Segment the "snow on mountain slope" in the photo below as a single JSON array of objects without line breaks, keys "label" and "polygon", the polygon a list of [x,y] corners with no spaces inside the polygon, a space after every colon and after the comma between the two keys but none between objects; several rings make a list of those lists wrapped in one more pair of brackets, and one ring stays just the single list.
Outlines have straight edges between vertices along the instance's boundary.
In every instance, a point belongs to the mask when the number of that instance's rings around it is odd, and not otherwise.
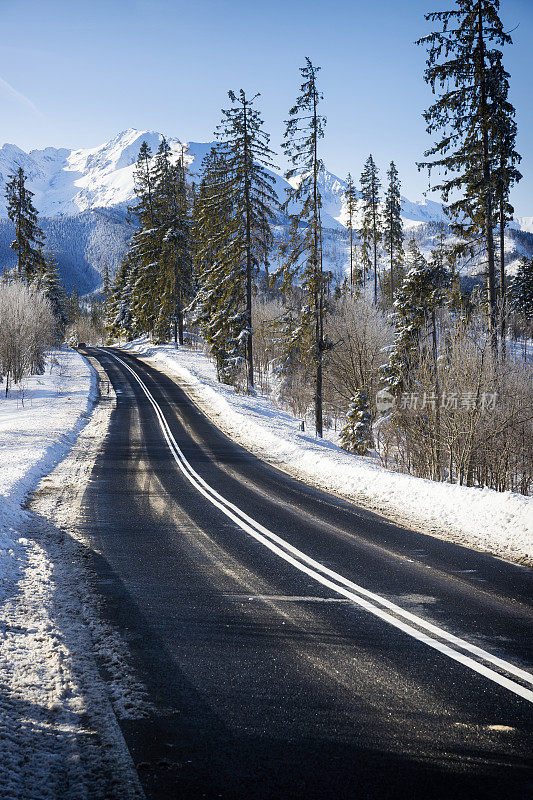
[{"label": "snow on mountain slope", "polygon": [[[141,131],[131,128],[120,133],[112,140],[94,148],[73,150],[51,147],[26,153],[14,144],[4,144],[0,151],[0,217],[6,217],[6,207],[4,195],[6,179],[21,165],[29,177],[28,185],[35,194],[35,205],[42,216],[72,215],[99,208],[123,207],[134,200],[134,165],[143,140],[155,153],[163,137],[161,133],[150,131]],[[344,200],[345,181],[325,169],[320,176],[323,205],[322,218],[324,226],[340,230],[346,223],[346,212]],[[440,221],[444,215],[441,204],[430,200],[414,201],[402,196],[402,215],[407,231],[423,223]],[[180,142],[176,137],[166,137],[176,157],[185,147],[191,172],[197,179],[202,160],[213,143]],[[289,184],[280,174],[273,173],[275,178],[275,187],[281,200],[285,200],[285,192]],[[533,217],[523,217],[514,222],[517,229],[533,232]]]},{"label": "snow on mountain slope", "polygon": [[[155,153],[163,136],[158,132],[129,129],[120,133],[112,140],[94,148],[73,150],[50,148],[26,153],[15,145],[5,144],[0,150],[0,217],[6,217],[5,184],[10,175],[21,165],[29,177],[28,186],[35,194],[34,202],[40,214],[49,217],[65,215],[70,216],[93,209],[125,206],[134,199],[134,166],[142,141],[146,142]],[[326,170],[320,176],[323,203],[322,216],[324,226],[340,230],[345,222],[344,196],[345,181]],[[437,202],[414,203],[404,198],[403,209],[405,219],[420,222],[439,219],[443,211]],[[185,146],[191,171],[197,178],[200,165],[211,144],[190,142],[183,145],[178,139],[169,136],[168,141],[177,156]],[[289,184],[281,175],[274,173],[275,187],[282,201]]]},{"label": "snow on mountain slope", "polygon": [[[126,205],[134,199],[134,166],[141,144],[145,140],[155,153],[162,138],[162,134],[131,129],[117,135],[113,140],[95,148],[74,150],[50,148],[42,150],[33,150],[28,154],[12,144],[5,144],[0,150],[0,216],[6,217],[5,184],[10,175],[21,165],[29,177],[28,186],[35,194],[34,202],[40,214],[44,216],[74,215],[81,212],[98,208],[109,208]],[[189,149],[191,162],[200,161],[210,145],[191,143]],[[181,153],[182,146],[178,139],[168,139],[175,154]]]},{"label": "snow on mountain slope", "polygon": [[[0,148],[0,270],[13,264],[14,255],[9,246],[12,239],[12,226],[7,219],[5,184],[11,174],[21,165],[28,177],[28,186],[35,193],[34,201],[46,233],[47,247],[55,253],[64,283],[83,292],[97,290],[104,262],[114,271],[132,231],[125,221],[126,206],[134,201],[134,168],[141,144],[145,140],[154,154],[164,136],[159,132],[127,129],[99,147],[73,150],[49,147],[27,153],[15,145],[7,144]],[[345,181],[325,169],[319,176],[322,198],[322,225],[327,230],[324,241],[328,240],[327,267],[337,274],[344,274],[348,260],[346,230]],[[428,251],[434,246],[435,234],[433,223],[442,221],[443,210],[440,204],[430,200],[414,201],[402,196],[402,215],[406,236],[415,236]],[[166,137],[176,157],[185,150],[192,180],[198,181],[201,163],[213,143],[182,142],[178,138]],[[528,240],[521,242],[509,232],[509,261],[515,266],[519,257],[533,251],[533,217],[522,217],[509,226]],[[275,181],[274,187],[280,200],[284,202],[289,184],[281,174],[272,171]],[[286,233],[285,219],[279,217],[278,234]],[[362,225],[360,209],[356,214],[355,227]],[[470,269],[473,275],[479,270],[475,264]]]},{"label": "snow on mountain slope", "polygon": [[515,220],[516,226],[519,230],[533,234],[533,217],[520,217]]}]

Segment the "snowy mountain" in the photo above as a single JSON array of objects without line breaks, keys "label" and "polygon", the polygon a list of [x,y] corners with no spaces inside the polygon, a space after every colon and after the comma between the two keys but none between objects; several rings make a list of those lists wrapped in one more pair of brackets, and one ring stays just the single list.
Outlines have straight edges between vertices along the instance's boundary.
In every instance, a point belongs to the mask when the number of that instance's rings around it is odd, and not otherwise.
[{"label": "snowy mountain", "polygon": [[49,217],[63,215],[71,216],[81,212],[102,208],[113,208],[125,205],[133,200],[133,169],[143,139],[156,150],[162,137],[155,133],[130,130],[121,133],[111,141],[95,148],[75,150],[48,148],[41,150],[32,150],[28,154],[14,145],[7,144],[0,148],[0,216],[7,215],[4,197],[5,183],[8,177],[17,167],[22,166],[29,178],[28,186],[35,194],[34,202],[40,214]]},{"label": "snowy mountain", "polygon": [[[22,166],[29,178],[28,186],[35,194],[34,202],[40,214],[47,217],[76,214],[97,209],[124,207],[134,199],[133,171],[140,146],[144,140],[155,153],[163,135],[156,132],[130,129],[118,134],[114,139],[95,148],[75,150],[48,148],[27,153],[12,144],[5,144],[0,150],[0,217],[6,217],[5,182],[16,168]],[[344,219],[343,197],[345,188],[345,181],[326,170],[321,176],[323,203],[323,223],[325,227],[340,228]],[[440,220],[443,211],[439,204],[430,202],[416,203],[403,198],[403,215],[407,223],[420,223]],[[211,143],[182,142],[169,136],[168,141],[177,157],[185,147],[191,172],[197,176],[202,159],[211,147]],[[275,174],[277,192],[283,200],[288,184],[282,176]]]},{"label": "snowy mountain", "polygon": [[[15,145],[7,143],[0,148],[0,270],[13,262],[13,254],[8,247],[12,237],[11,225],[7,219],[5,185],[10,175],[21,165],[29,179],[28,186],[35,193],[34,202],[47,237],[47,246],[54,251],[67,287],[77,286],[82,292],[96,289],[105,260],[113,271],[118,263],[131,231],[125,221],[126,206],[134,200],[134,167],[141,144],[145,140],[155,153],[162,138],[159,132],[129,129],[120,133],[112,140],[94,148],[73,150],[49,147],[27,153]],[[332,245],[332,266],[337,273],[347,260],[345,230],[344,180],[325,170],[320,177],[323,204],[322,221]],[[402,215],[407,236],[413,234],[423,245],[431,246],[433,224],[443,219],[442,205],[432,201],[412,201],[402,196]],[[202,160],[211,147],[211,143],[181,142],[176,138],[168,137],[168,141],[177,158],[184,149],[192,177],[197,179]],[[533,217],[523,217],[513,224],[516,231],[524,231],[528,240],[521,239],[521,251],[533,249]],[[273,173],[278,196],[283,200],[289,184],[281,175]],[[511,260],[516,257],[511,238],[509,254]]]}]

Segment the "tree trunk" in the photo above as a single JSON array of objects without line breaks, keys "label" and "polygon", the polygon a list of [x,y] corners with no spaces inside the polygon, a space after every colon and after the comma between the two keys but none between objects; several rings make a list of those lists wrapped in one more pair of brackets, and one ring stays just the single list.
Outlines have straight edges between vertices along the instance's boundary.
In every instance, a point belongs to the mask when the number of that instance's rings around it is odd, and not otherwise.
[{"label": "tree trunk", "polygon": [[391,238],[390,261],[390,290],[391,306],[393,305],[394,299],[394,273],[393,275],[394,267],[394,258],[392,238],[392,217],[389,223],[390,223]]},{"label": "tree trunk", "polygon": [[352,217],[350,213],[349,225],[350,223],[350,282],[352,289],[354,284],[353,261],[353,234]]},{"label": "tree trunk", "polygon": [[503,194],[500,194],[500,202],[499,217],[500,229],[499,233],[500,243],[500,295],[499,299],[500,303],[500,339],[501,357],[504,361],[506,354],[506,290],[505,267],[505,218],[504,199]]},{"label": "tree trunk", "polygon": [[480,59],[479,69],[480,77],[481,105],[482,137],[483,181],[484,185],[485,231],[487,262],[487,289],[489,309],[489,331],[491,346],[494,354],[497,355],[498,350],[497,333],[497,309],[495,271],[495,259],[493,229],[493,213],[490,158],[489,149],[487,119],[488,114],[484,71],[485,63],[485,45],[483,37],[482,4],[478,3],[478,43]]},{"label": "tree trunk", "polygon": [[245,163],[245,209],[246,241],[246,316],[248,328],[248,332],[246,343],[247,379],[248,387],[253,389],[254,385],[253,354],[252,331],[252,267],[250,205],[250,187],[248,141],[248,137],[246,101],[244,99],[243,106],[244,159]]},{"label": "tree trunk", "polygon": [[[322,312],[319,306],[316,315],[316,337],[317,347],[316,370],[315,401],[315,419],[316,435],[321,439],[323,435],[323,417],[322,394],[323,373],[322,352],[322,332],[321,328]],[[320,298],[317,298],[319,303],[320,305]]]},{"label": "tree trunk", "polygon": [[376,210],[376,206],[375,191],[373,186],[373,198],[372,202],[373,206],[373,250],[374,272],[374,304],[377,305],[377,229]]},{"label": "tree trunk", "polygon": [[318,178],[317,129],[317,103],[316,90],[314,90],[313,98],[314,104],[313,118],[314,154],[313,190],[314,216],[314,252],[313,256],[315,285],[314,289],[315,321],[315,353],[316,369],[315,392],[315,423],[316,435],[322,439],[323,432],[322,382],[323,336],[322,277],[322,266],[319,260],[319,221]]},{"label": "tree trunk", "polygon": [[434,467],[434,480],[442,481],[441,457],[441,440],[440,417],[440,389],[438,375],[438,353],[437,340],[436,313],[433,308],[431,315],[432,319],[432,341],[433,357],[435,376],[435,394],[436,398],[435,413],[435,426],[434,449],[435,464]]}]

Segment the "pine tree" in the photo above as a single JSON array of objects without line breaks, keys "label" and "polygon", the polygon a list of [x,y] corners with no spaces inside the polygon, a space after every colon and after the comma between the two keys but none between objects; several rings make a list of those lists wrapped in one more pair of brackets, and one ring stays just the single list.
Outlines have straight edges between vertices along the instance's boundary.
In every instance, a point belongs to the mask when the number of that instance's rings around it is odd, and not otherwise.
[{"label": "pine tree", "polygon": [[193,238],[195,242],[194,267],[198,288],[195,297],[187,310],[191,315],[191,319],[199,325],[216,363],[218,379],[226,383],[234,383],[240,364],[245,361],[246,331],[245,303],[246,291],[246,263],[242,256],[242,250],[236,246],[238,229],[243,223],[234,213],[230,188],[231,177],[223,154],[215,146],[202,161],[202,178],[195,198],[193,218]]},{"label": "pine tree", "polygon": [[379,192],[381,187],[378,170],[371,154],[365,163],[361,178],[361,194],[363,215],[361,235],[363,260],[366,268],[372,266],[374,277],[374,303],[377,304],[378,288],[378,250],[382,235],[382,220],[379,206],[380,200]]},{"label": "pine tree", "polygon": [[[382,376],[387,388],[392,394],[397,395],[408,387],[412,371],[418,362],[421,344],[435,329],[434,311],[443,303],[446,277],[441,258],[434,254],[435,259],[431,264],[424,257],[414,239],[410,240],[407,253],[407,263],[408,269],[401,286],[396,293],[394,304],[396,315],[396,333],[394,345],[390,351],[388,363],[382,367]],[[427,331],[431,322],[433,330]],[[430,345],[432,350],[434,345],[433,340]]]},{"label": "pine tree", "polygon": [[301,322],[300,314],[301,302],[301,292],[298,288],[291,292],[287,292],[285,296],[285,304],[281,317],[274,322],[274,344],[276,355],[273,365],[273,370],[277,380],[277,397],[281,404],[293,408],[294,413],[298,413],[294,407],[294,399],[302,396],[301,382],[313,376],[313,364],[309,357],[309,349],[305,340],[301,335],[299,327]]},{"label": "pine tree", "polygon": [[156,291],[160,250],[156,213],[154,167],[151,149],[144,140],[138,156],[134,173],[134,185],[137,203],[129,209],[128,222],[138,225],[130,241],[129,257],[131,284],[131,302],[132,325],[138,332],[151,333],[155,330],[158,318],[158,299]]},{"label": "pine tree", "polygon": [[42,290],[49,301],[52,312],[57,322],[56,327],[57,337],[60,341],[67,324],[66,294],[58,271],[57,264],[53,256],[50,255],[35,274],[32,283]]},{"label": "pine tree", "polygon": [[158,299],[158,312],[156,326],[160,337],[166,338],[171,323],[174,329],[174,340],[183,345],[183,309],[186,299],[191,292],[192,270],[189,200],[183,149],[180,157],[174,165],[171,159],[171,148],[163,137],[155,158],[153,174],[154,179],[153,196],[157,249],[156,290]]},{"label": "pine tree", "polygon": [[282,249],[282,263],[277,275],[281,278],[284,291],[290,290],[294,281],[299,279],[305,293],[305,300],[298,329],[301,333],[314,363],[314,403],[316,436],[323,437],[323,358],[328,346],[324,331],[326,310],[326,293],[328,276],[324,274],[322,262],[321,197],[319,187],[319,176],[324,167],[318,153],[319,140],[324,137],[325,117],[319,114],[319,106],[323,96],[316,85],[319,69],[307,57],[306,64],[300,70],[303,81],[295,105],[290,109],[282,147],[292,166],[286,173],[287,180],[294,179],[281,210],[288,212],[292,204],[300,204],[300,212],[290,215],[289,242]]},{"label": "pine tree", "polygon": [[435,94],[440,92],[438,99],[424,114],[428,133],[442,132],[440,140],[424,154],[429,160],[418,166],[445,171],[442,182],[432,188],[442,191],[445,204],[452,198],[447,210],[454,222],[451,229],[470,243],[482,236],[487,262],[487,291],[489,310],[489,329],[493,351],[497,352],[497,310],[494,239],[495,206],[493,171],[490,142],[492,134],[491,117],[501,93],[501,47],[513,41],[504,30],[499,15],[499,0],[456,0],[457,9],[424,15],[427,21],[440,23],[440,29],[418,41],[429,49],[425,77]]},{"label": "pine tree", "polygon": [[82,306],[79,294],[75,287],[67,298],[66,305],[66,311],[67,319],[69,324],[76,320],[80,316],[82,312]]},{"label": "pine tree", "polygon": [[499,230],[499,262],[500,270],[499,291],[500,339],[502,358],[505,357],[506,319],[505,235],[507,223],[513,219],[514,209],[509,200],[511,187],[521,180],[522,176],[517,167],[522,158],[516,150],[517,125],[515,119],[515,110],[508,100],[509,88],[509,75],[503,67],[502,58],[497,58],[491,72],[494,100],[492,104],[490,121],[491,127],[491,134],[489,142],[491,146],[494,191]]},{"label": "pine tree", "polygon": [[528,325],[533,321],[533,257],[529,259],[524,258],[521,263],[515,275],[509,282],[509,294],[511,309],[523,317]]},{"label": "pine tree", "polygon": [[342,448],[347,451],[360,455],[367,455],[374,445],[373,441],[371,416],[369,403],[367,393],[363,390],[358,390],[355,394],[350,404],[347,418],[347,422],[340,435],[340,443]]},{"label": "pine tree", "polygon": [[38,224],[37,212],[32,202],[33,194],[26,186],[26,176],[23,169],[19,167],[16,173],[11,176],[6,185],[7,212],[9,219],[15,224],[15,239],[11,245],[17,256],[17,266],[16,275],[20,278],[32,279],[36,272],[43,267],[44,261],[42,250],[44,239],[44,235]]},{"label": "pine tree", "polygon": [[353,289],[355,276],[354,263],[354,247],[353,243],[354,225],[354,220],[357,209],[357,197],[355,188],[351,174],[348,173],[344,195],[347,217],[347,227],[349,232],[350,252],[350,284]]},{"label": "pine tree", "polygon": [[111,285],[111,281],[110,277],[109,266],[107,260],[104,260],[104,266],[102,274],[102,291],[104,302],[107,306],[107,304],[109,297]]},{"label": "pine tree", "polygon": [[110,337],[119,337],[124,336],[128,339],[132,339],[136,332],[134,327],[132,310],[133,288],[132,263],[130,253],[126,253],[122,259],[110,287],[106,316],[106,329]]},{"label": "pine tree", "polygon": [[273,242],[271,224],[274,220],[273,211],[279,205],[274,189],[275,177],[267,170],[273,168],[272,159],[273,154],[269,146],[270,136],[263,130],[263,121],[259,111],[253,105],[259,93],[248,99],[242,88],[237,95],[232,90],[228,94],[232,107],[223,110],[223,119],[216,132],[220,143],[219,149],[228,170],[229,178],[224,187],[226,194],[225,203],[229,202],[233,209],[233,214],[239,223],[235,231],[235,248],[242,253],[245,277],[244,327],[238,334],[245,343],[248,387],[254,388],[253,360],[252,299],[255,279],[261,264],[267,264],[269,252]]},{"label": "pine tree", "polygon": [[395,273],[399,272],[403,258],[403,225],[401,215],[401,204],[400,183],[397,168],[392,160],[387,174],[388,178],[388,185],[385,200],[385,208],[383,232],[383,244],[389,258],[390,270],[390,303],[394,302],[395,280]]}]

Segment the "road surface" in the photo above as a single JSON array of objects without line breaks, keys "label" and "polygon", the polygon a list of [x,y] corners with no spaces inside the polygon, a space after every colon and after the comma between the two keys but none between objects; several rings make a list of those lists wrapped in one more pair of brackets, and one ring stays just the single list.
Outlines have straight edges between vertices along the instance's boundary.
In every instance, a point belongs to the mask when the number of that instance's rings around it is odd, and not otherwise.
[{"label": "road surface", "polygon": [[130,649],[137,677],[144,683],[152,710],[144,719],[121,721],[122,730],[148,798],[220,798],[238,800],[285,798],[524,798],[533,792],[532,681],[524,671],[531,662],[532,571],[487,555],[405,529],[343,500],[299,482],[259,460],[226,437],[196,407],[175,382],[135,357],[106,347],[85,351],[105,369],[118,396],[109,431],[84,496],[84,533],[98,554],[91,557],[95,585],[102,598],[102,612],[120,629]]}]

